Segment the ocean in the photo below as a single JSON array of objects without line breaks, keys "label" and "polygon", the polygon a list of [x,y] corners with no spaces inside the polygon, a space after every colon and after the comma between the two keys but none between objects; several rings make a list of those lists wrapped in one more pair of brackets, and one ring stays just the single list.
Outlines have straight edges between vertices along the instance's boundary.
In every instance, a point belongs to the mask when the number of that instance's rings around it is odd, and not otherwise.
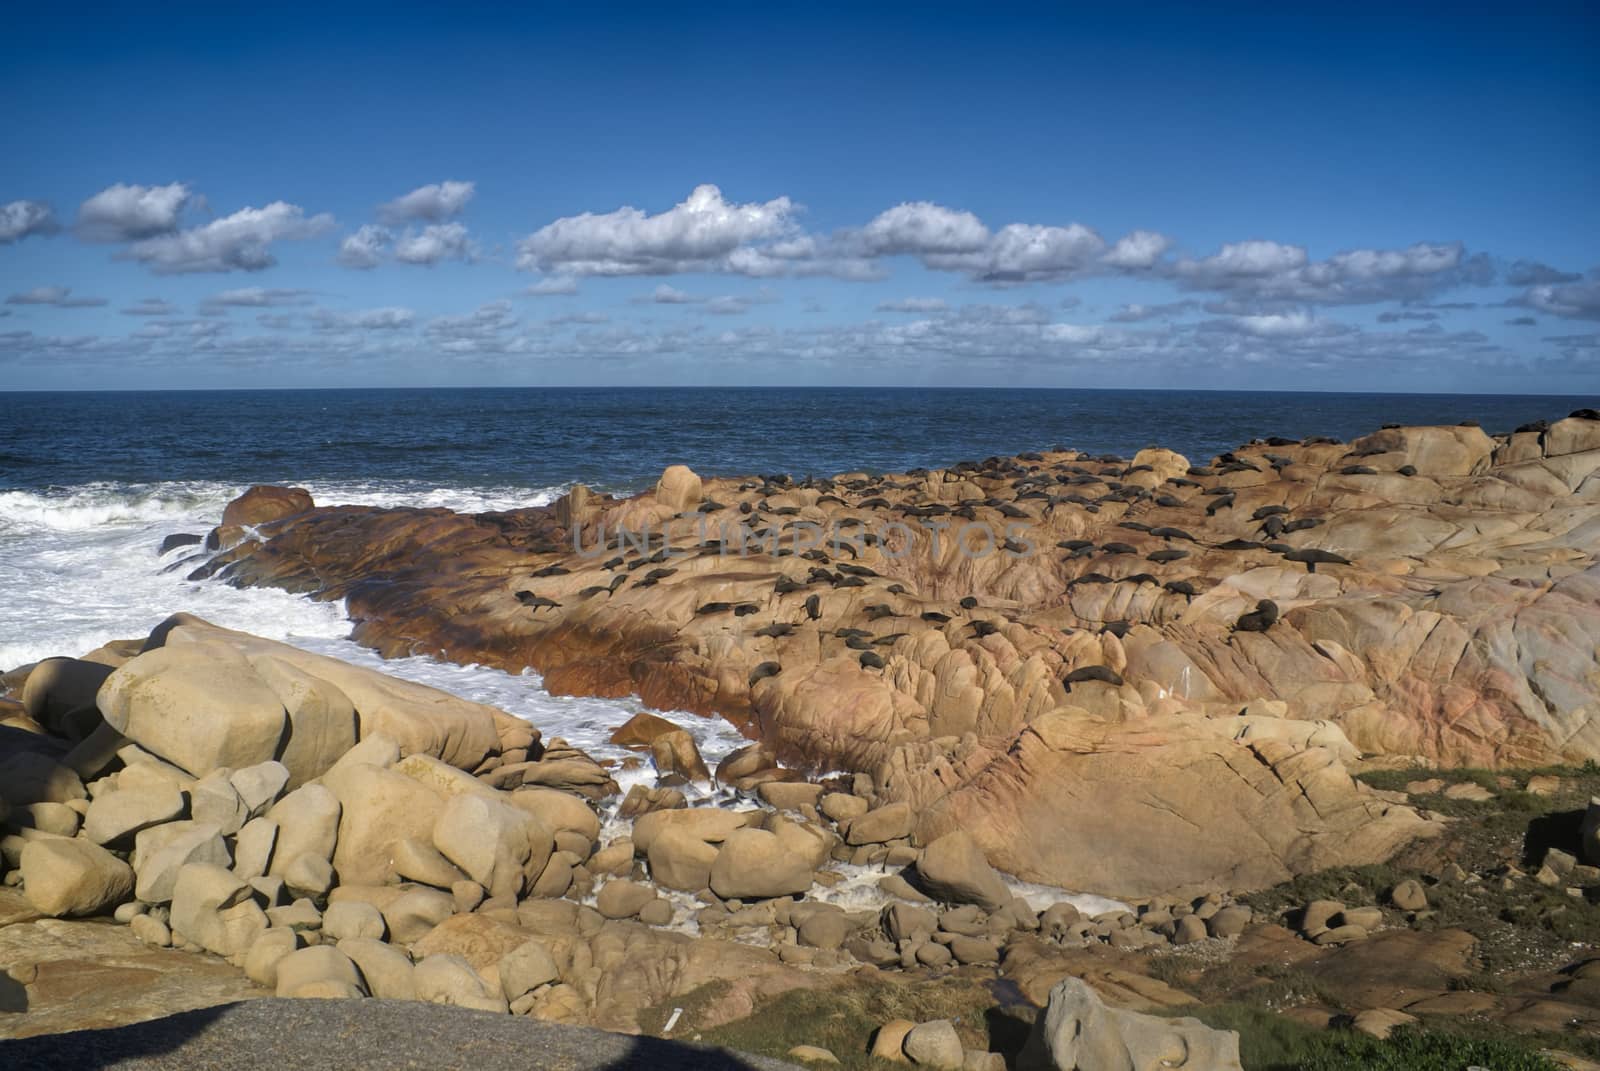
[{"label": "ocean", "polygon": [[[1061,445],[1126,455],[1156,443],[1201,460],[1259,435],[1351,437],[1389,423],[1479,422],[1492,433],[1597,403],[1582,397],[1033,390],[704,389],[586,389],[313,390],[236,392],[0,393],[0,670],[54,655],[83,653],[109,640],[140,636],[175,610],[407,677],[503,708],[600,755],[621,755],[606,737],[639,703],[550,696],[532,672],[519,675],[416,658],[385,662],[349,641],[342,606],[279,592],[184,580],[187,569],[167,570],[188,551],[159,557],[158,546],[168,533],[207,531],[230,499],[255,482],[308,487],[319,504],[427,505],[474,512],[546,504],[578,481],[609,493],[644,490],[668,464],[685,463],[704,475],[901,470]],[[719,722],[683,716],[711,763],[742,741]]]}]

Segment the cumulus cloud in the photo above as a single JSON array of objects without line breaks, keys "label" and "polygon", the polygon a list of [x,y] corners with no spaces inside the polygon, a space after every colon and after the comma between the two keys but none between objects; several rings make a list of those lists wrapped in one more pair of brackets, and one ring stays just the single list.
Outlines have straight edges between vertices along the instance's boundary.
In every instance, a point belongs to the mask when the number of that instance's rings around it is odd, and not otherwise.
[{"label": "cumulus cloud", "polygon": [[247,271],[261,271],[277,263],[269,248],[277,241],[309,239],[327,231],[334,223],[326,213],[308,218],[299,206],[276,201],[261,208],[248,207],[198,227],[139,240],[128,246],[123,256],[142,262],[159,274]]},{"label": "cumulus cloud", "polygon": [[310,304],[310,292],[302,289],[248,287],[228,290],[207,297],[202,303],[202,308],[259,308]]},{"label": "cumulus cloud", "polygon": [[786,260],[784,249],[768,248],[737,262],[730,258],[743,247],[784,237],[794,232],[795,205],[785,196],[762,203],[732,203],[725,200],[718,186],[701,184],[682,203],[654,216],[629,206],[604,214],[589,213],[558,219],[519,242],[518,267],[577,276],[663,275],[684,272],[731,272],[756,275],[771,262]]},{"label": "cumulus cloud", "polygon": [[70,288],[59,286],[40,286],[27,291],[13,294],[6,298],[6,305],[43,305],[61,308],[84,308],[108,305],[108,299],[96,297],[72,297]]},{"label": "cumulus cloud", "polygon": [[1512,287],[1525,287],[1551,285],[1575,282],[1582,278],[1581,274],[1562,271],[1539,262],[1520,259],[1511,264],[1505,273],[1505,282]]},{"label": "cumulus cloud", "polygon": [[178,230],[181,212],[194,199],[187,184],[176,183],[160,186],[146,186],[117,183],[83,201],[78,211],[76,231],[80,238],[89,241],[118,243],[129,242],[170,234]]},{"label": "cumulus cloud", "polygon": [[983,249],[991,239],[989,229],[973,214],[926,202],[901,203],[878,215],[861,230],[861,237],[869,253],[876,255],[909,254],[913,255],[974,253]]},{"label": "cumulus cloud", "polygon": [[1002,228],[979,250],[960,253],[928,253],[921,258],[929,268],[966,273],[976,281],[990,283],[1020,283],[1061,279],[1093,273],[1096,260],[1106,251],[1106,243],[1094,230],[1074,222],[1065,226],[1049,226],[1029,224],[1009,224]]},{"label": "cumulus cloud", "polygon": [[30,236],[47,236],[58,232],[60,228],[54,217],[51,207],[45,202],[29,200],[16,200],[0,206],[0,245],[12,244]]},{"label": "cumulus cloud", "polygon": [[939,298],[924,298],[913,297],[897,300],[881,302],[876,307],[877,311],[884,312],[896,312],[924,314],[945,311],[948,307],[947,301]]},{"label": "cumulus cloud", "polygon": [[660,284],[649,294],[633,299],[637,302],[646,303],[678,305],[692,304],[704,302],[706,298],[690,294],[679,289],[666,284]]},{"label": "cumulus cloud", "polygon": [[395,242],[394,257],[398,262],[415,265],[431,266],[443,260],[472,260],[474,249],[464,225],[457,223],[427,225],[416,233],[409,232]]},{"label": "cumulus cloud", "polygon": [[1136,323],[1171,317],[1190,311],[1196,307],[1196,303],[1192,301],[1181,301],[1149,305],[1136,303],[1125,304],[1108,318],[1114,323]]},{"label": "cumulus cloud", "polygon": [[495,354],[507,352],[509,334],[518,324],[509,301],[501,300],[482,305],[470,314],[438,317],[425,324],[424,333],[429,344],[442,353],[456,355]]},{"label": "cumulus cloud", "polygon": [[1535,310],[1570,319],[1600,320],[1600,277],[1594,277],[1586,281],[1569,285],[1542,285],[1529,288],[1514,302]]},{"label": "cumulus cloud", "polygon": [[578,294],[578,284],[575,278],[568,276],[552,276],[540,280],[525,288],[521,293],[526,296],[535,297],[558,296],[570,296]]},{"label": "cumulus cloud", "polygon": [[1240,316],[1228,321],[1215,321],[1211,326],[1215,328],[1236,330],[1261,338],[1301,338],[1342,332],[1349,328],[1319,319],[1304,311]]},{"label": "cumulus cloud", "polygon": [[1157,265],[1171,245],[1171,240],[1164,235],[1152,231],[1136,230],[1120,239],[1100,258],[1102,263],[1112,267],[1132,271],[1152,269]]},{"label": "cumulus cloud", "polygon": [[392,239],[392,234],[386,228],[371,224],[364,225],[341,241],[336,258],[337,262],[346,267],[362,270],[374,268],[381,262],[386,246]]},{"label": "cumulus cloud", "polygon": [[1187,288],[1220,292],[1237,298],[1324,304],[1358,304],[1421,299],[1458,286],[1487,284],[1493,278],[1493,266],[1484,254],[1469,255],[1462,243],[1417,243],[1400,250],[1357,249],[1338,253],[1322,261],[1311,262],[1305,248],[1262,239],[1222,245],[1218,253],[1203,259],[1180,259],[1172,266],[1172,275]]},{"label": "cumulus cloud", "polygon": [[119,310],[123,315],[136,316],[171,316],[177,312],[177,308],[164,300],[156,298],[145,298]]},{"label": "cumulus cloud", "polygon": [[337,311],[320,308],[313,310],[310,315],[311,323],[320,330],[328,331],[349,330],[378,331],[392,331],[411,327],[415,321],[415,311],[402,307],[383,307],[366,310]]},{"label": "cumulus cloud", "polygon": [[380,206],[378,212],[381,221],[392,225],[410,222],[442,222],[460,213],[475,194],[475,182],[448,180],[437,184],[425,185]]}]

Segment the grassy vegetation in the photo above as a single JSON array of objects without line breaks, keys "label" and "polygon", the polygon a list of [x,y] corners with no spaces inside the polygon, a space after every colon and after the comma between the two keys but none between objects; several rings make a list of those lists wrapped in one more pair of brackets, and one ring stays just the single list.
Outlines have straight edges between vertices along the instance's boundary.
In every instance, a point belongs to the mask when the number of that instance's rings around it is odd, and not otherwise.
[{"label": "grassy vegetation", "polygon": [[[903,980],[886,975],[870,981],[851,976],[840,977],[814,989],[795,990],[763,1003],[750,1017],[699,1032],[701,1042],[782,1058],[795,1044],[819,1045],[835,1053],[844,1068],[867,1069],[886,1065],[867,1056],[874,1033],[885,1021],[900,1018],[916,1022],[950,1018],[968,1047],[1015,1053],[1025,1039],[1037,1009],[1002,1007],[984,978],[954,974],[938,979]],[[640,1021],[648,1032],[656,1032],[674,1007],[684,1007],[683,1023],[697,1023],[696,1012],[716,999],[702,990],[646,1011]],[[681,1025],[672,1036],[686,1038],[691,1034]]]}]

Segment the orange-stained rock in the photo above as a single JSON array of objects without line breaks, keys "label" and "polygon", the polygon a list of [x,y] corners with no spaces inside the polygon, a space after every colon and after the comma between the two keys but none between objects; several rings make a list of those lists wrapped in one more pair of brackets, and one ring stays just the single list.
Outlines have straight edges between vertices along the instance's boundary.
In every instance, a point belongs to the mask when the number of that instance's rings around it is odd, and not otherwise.
[{"label": "orange-stained rock", "polygon": [[312,497],[306,489],[256,484],[225,507],[221,522],[221,526],[239,526],[254,527],[307,512],[315,506]]}]

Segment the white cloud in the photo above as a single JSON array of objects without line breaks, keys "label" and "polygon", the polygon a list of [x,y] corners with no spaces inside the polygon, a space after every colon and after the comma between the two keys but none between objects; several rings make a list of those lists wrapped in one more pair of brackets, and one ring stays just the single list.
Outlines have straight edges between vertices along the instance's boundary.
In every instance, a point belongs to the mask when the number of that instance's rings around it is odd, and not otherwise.
[{"label": "white cloud", "polygon": [[422,186],[381,206],[378,211],[380,220],[390,224],[402,224],[408,222],[442,222],[460,213],[475,194],[475,182],[448,180],[441,183]]},{"label": "white cloud", "polygon": [[346,267],[363,270],[375,267],[381,262],[385,246],[392,240],[392,233],[385,228],[371,224],[364,225],[341,241],[336,258],[337,262]]},{"label": "white cloud", "polygon": [[415,314],[412,309],[400,307],[383,307],[374,309],[343,312],[318,308],[311,313],[310,319],[315,326],[323,330],[366,330],[389,331],[411,327],[415,321]]},{"label": "white cloud", "polygon": [[578,287],[577,280],[569,276],[552,276],[540,280],[525,288],[521,293],[526,296],[534,297],[555,296],[570,296],[578,294]]},{"label": "white cloud", "polygon": [[1400,250],[1357,249],[1338,253],[1323,261],[1311,262],[1304,247],[1259,240],[1224,245],[1218,253],[1199,260],[1181,259],[1171,269],[1179,282],[1191,289],[1208,290],[1255,300],[1326,304],[1358,304],[1421,299],[1457,286],[1486,284],[1492,279],[1492,266],[1486,255],[1468,255],[1462,243],[1417,243]]},{"label": "white cloud", "polygon": [[1048,226],[1017,223],[1001,228],[983,249],[971,253],[929,254],[922,259],[930,268],[965,272],[978,281],[996,283],[1016,283],[1058,279],[1094,273],[1096,261],[1107,249],[1104,240],[1092,229],[1076,223],[1065,226]]},{"label": "white cloud", "polygon": [[1113,322],[1120,323],[1135,323],[1172,317],[1192,310],[1196,303],[1192,301],[1181,301],[1149,305],[1136,303],[1126,304],[1108,318]]},{"label": "white cloud", "polygon": [[732,255],[753,243],[788,237],[794,229],[794,204],[785,196],[762,203],[729,203],[715,185],[700,185],[682,203],[654,216],[629,206],[604,214],[586,213],[553,221],[519,243],[518,267],[576,275],[661,275],[692,271],[760,274],[771,260],[784,260],[780,250],[764,249],[759,257],[733,261]]},{"label": "white cloud", "polygon": [[300,207],[283,202],[273,202],[261,208],[247,207],[227,216],[194,228],[138,241],[129,246],[124,255],[146,264],[159,274],[246,271],[260,271],[277,263],[270,251],[271,244],[278,241],[307,239],[323,233],[333,225],[332,217],[325,214],[307,218]]},{"label": "white cloud", "polygon": [[974,253],[983,249],[990,241],[990,231],[974,214],[949,208],[928,202],[908,202],[882,212],[862,229],[861,237],[868,251],[875,255],[913,255]]},{"label": "white cloud", "polygon": [[1346,332],[1351,329],[1313,316],[1305,311],[1282,312],[1239,316],[1227,321],[1214,321],[1204,327],[1215,330],[1234,330],[1260,338],[1295,339]]},{"label": "white cloud", "polygon": [[394,256],[397,261],[408,264],[430,266],[447,259],[471,260],[474,254],[473,246],[469,239],[467,229],[461,223],[430,224],[417,233],[408,233],[396,241],[394,248]]},{"label": "white cloud", "polygon": [[1600,276],[1585,282],[1568,285],[1545,285],[1532,287],[1517,299],[1516,303],[1550,314],[1571,319],[1600,320]]},{"label": "white cloud", "polygon": [[208,307],[237,307],[254,308],[309,304],[311,292],[301,289],[247,287],[224,291],[207,297],[202,304]]},{"label": "white cloud", "polygon": [[48,203],[30,200],[16,200],[0,206],[0,245],[14,243],[30,236],[46,236],[56,233],[60,228]]},{"label": "white cloud", "polygon": [[79,209],[76,228],[79,237],[89,241],[118,243],[137,241],[177,231],[182,211],[193,199],[190,189],[183,182],[159,186],[145,186],[117,183],[84,200]]},{"label": "white cloud", "polygon": [[58,286],[40,286],[24,292],[12,294],[6,298],[6,305],[46,305],[61,308],[83,308],[104,306],[108,303],[107,299],[95,297],[72,297],[70,288]]},{"label": "white cloud", "polygon": [[177,308],[164,300],[155,298],[144,298],[129,306],[119,310],[122,314],[132,316],[169,316],[177,313]]},{"label": "white cloud", "polygon": [[1136,230],[1120,239],[1100,258],[1102,263],[1112,267],[1131,271],[1154,268],[1171,245],[1171,240],[1162,234],[1143,230]]},{"label": "white cloud", "polygon": [[666,284],[660,284],[648,295],[635,299],[639,302],[676,305],[700,303],[706,301],[704,297],[693,295]]},{"label": "white cloud", "polygon": [[949,307],[944,300],[939,298],[923,298],[913,297],[903,299],[881,302],[876,307],[877,311],[884,312],[927,313],[945,311]]}]

